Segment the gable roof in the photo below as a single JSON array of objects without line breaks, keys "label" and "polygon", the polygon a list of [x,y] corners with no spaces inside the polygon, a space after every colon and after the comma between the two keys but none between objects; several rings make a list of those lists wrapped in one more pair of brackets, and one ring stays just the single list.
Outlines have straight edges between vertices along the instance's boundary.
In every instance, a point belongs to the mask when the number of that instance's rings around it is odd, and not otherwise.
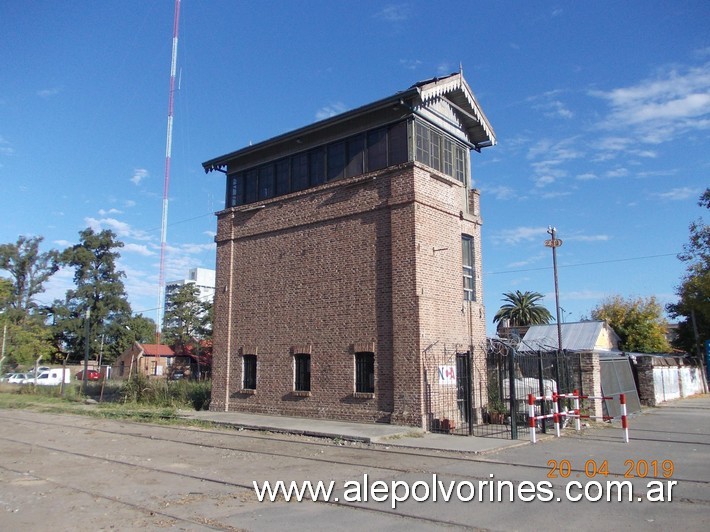
[{"label": "gable roof", "polygon": [[161,344],[137,344],[143,353],[144,356],[156,356],[163,357],[174,356],[175,354],[169,346]]},{"label": "gable roof", "polygon": [[228,165],[238,158],[252,157],[281,145],[297,145],[299,150],[307,148],[312,139],[319,138],[326,131],[337,131],[347,124],[359,123],[366,117],[365,123],[380,125],[394,123],[414,114],[422,115],[422,110],[428,110],[436,101],[445,100],[455,116],[455,124],[465,134],[467,143],[475,150],[495,145],[496,139],[493,130],[461,72],[438,78],[433,78],[416,83],[409,88],[377,101],[246,147],[212,159],[201,164],[206,173],[216,170],[226,172]]},{"label": "gable roof", "polygon": [[[613,329],[604,321],[583,321],[585,322],[561,323],[562,349],[573,351],[609,351],[618,350],[619,338]],[[518,347],[518,352],[545,351],[556,350],[558,345],[557,324],[534,325],[529,328]]]}]

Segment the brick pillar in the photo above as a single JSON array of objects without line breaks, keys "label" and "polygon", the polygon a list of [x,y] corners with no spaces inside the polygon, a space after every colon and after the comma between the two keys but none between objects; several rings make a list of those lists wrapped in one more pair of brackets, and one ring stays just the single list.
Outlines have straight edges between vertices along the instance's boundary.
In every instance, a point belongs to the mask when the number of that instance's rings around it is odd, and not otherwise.
[{"label": "brick pillar", "polygon": [[[599,355],[591,352],[581,354],[581,366],[583,393],[589,396],[598,397],[602,396],[600,363],[599,360]],[[582,407],[587,409],[590,416],[603,416],[603,401],[600,399],[589,399],[582,402]]]}]

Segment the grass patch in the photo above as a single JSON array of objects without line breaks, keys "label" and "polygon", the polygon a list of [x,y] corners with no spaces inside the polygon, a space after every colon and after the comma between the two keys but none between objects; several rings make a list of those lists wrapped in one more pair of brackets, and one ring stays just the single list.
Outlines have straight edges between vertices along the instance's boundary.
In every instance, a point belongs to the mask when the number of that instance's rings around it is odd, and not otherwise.
[{"label": "grass patch", "polygon": [[109,381],[105,383],[102,391],[102,383],[88,383],[84,391],[81,383],[74,383],[64,386],[63,394],[60,386],[0,385],[0,409],[27,409],[41,412],[81,414],[110,419],[125,419],[148,422],[193,424],[178,416],[178,409],[200,410],[209,408],[211,385],[210,381],[181,381],[149,380],[145,376],[124,381]]}]

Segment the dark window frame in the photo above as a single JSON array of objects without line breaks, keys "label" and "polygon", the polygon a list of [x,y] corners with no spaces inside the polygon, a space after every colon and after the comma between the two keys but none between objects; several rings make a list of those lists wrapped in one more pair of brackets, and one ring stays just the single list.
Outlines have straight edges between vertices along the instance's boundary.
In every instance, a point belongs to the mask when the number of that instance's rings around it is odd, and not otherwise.
[{"label": "dark window frame", "polygon": [[355,352],[355,392],[373,394],[375,390],[374,352]]},{"label": "dark window frame", "polygon": [[294,391],[301,392],[311,392],[311,355],[306,353],[296,353],[294,356]]},{"label": "dark window frame", "polygon": [[243,376],[242,389],[249,390],[256,390],[257,384],[257,355],[249,354],[242,355],[243,371]]}]

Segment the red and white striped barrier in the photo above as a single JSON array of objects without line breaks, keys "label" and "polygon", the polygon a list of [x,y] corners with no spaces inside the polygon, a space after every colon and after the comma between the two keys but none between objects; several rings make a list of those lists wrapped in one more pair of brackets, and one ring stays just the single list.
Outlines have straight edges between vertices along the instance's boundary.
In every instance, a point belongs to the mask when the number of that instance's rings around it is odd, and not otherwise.
[{"label": "red and white striped barrier", "polygon": [[[585,414],[581,414],[580,407],[580,403],[582,399],[602,400],[613,400],[613,396],[596,396],[580,395],[576,389],[572,394],[560,394],[554,393],[550,396],[536,396],[532,394],[528,394],[528,412],[531,443],[537,443],[536,426],[538,420],[553,418],[557,438],[561,436],[560,425],[564,417],[575,419],[575,427],[576,431],[581,431],[581,419],[600,419],[606,421],[611,421],[615,418],[612,416],[593,416]],[[624,442],[628,444],[629,440],[628,422],[625,393],[618,394],[620,406],[622,428],[624,431]],[[544,415],[536,415],[535,402],[544,400],[553,402],[553,413]],[[561,412],[559,410],[559,399],[574,399],[574,410]]]}]

